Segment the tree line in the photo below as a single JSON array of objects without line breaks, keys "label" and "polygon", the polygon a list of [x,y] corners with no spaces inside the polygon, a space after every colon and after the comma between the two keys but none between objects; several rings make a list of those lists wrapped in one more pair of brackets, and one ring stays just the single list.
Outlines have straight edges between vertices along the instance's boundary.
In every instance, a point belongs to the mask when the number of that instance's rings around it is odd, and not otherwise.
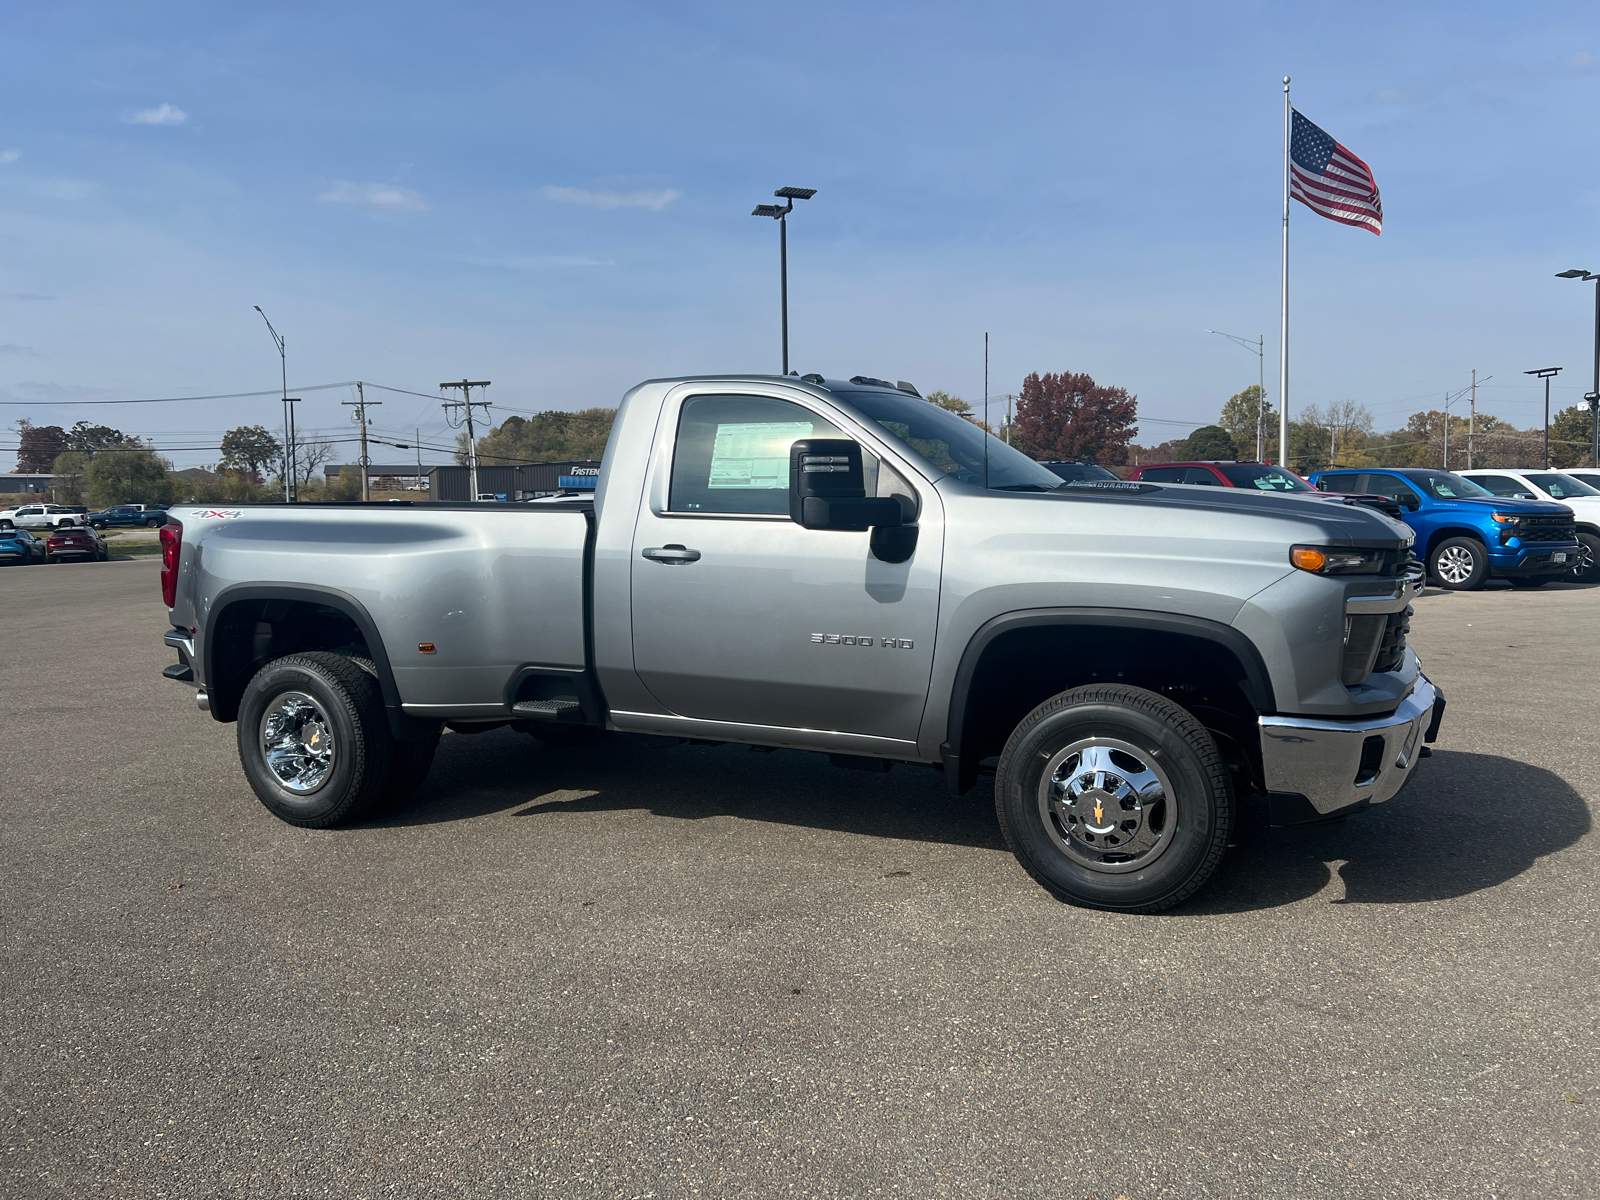
[{"label": "tree line", "polygon": [[[1481,468],[1542,466],[1544,450],[1544,427],[1520,428],[1488,412],[1479,412],[1475,419],[1433,408],[1411,414],[1403,427],[1379,432],[1368,408],[1351,398],[1321,405],[1308,405],[1289,423],[1286,465],[1301,475],[1336,467],[1430,467],[1460,469],[1470,465]],[[1132,448],[1137,462],[1255,458],[1258,415],[1262,425],[1265,460],[1280,462],[1278,410],[1263,398],[1260,387],[1253,384],[1225,401],[1216,424],[1199,428],[1185,438]],[[1550,430],[1551,465],[1558,470],[1589,464],[1592,452],[1592,418],[1586,406],[1570,406],[1553,415]]]},{"label": "tree line", "polygon": [[[271,501],[282,497],[282,443],[265,426],[241,426],[226,432],[220,442],[221,459],[197,479],[176,474],[171,462],[143,438],[103,425],[80,420],[69,429],[54,425],[36,425],[24,417],[16,426],[19,437],[17,473],[56,475],[55,497],[58,503],[80,503],[99,508],[121,503],[161,505],[184,502]],[[308,499],[352,499],[360,497],[359,472],[345,472],[331,485],[316,477],[319,470],[334,459],[335,444],[322,438],[296,442],[296,476],[300,493]]]}]

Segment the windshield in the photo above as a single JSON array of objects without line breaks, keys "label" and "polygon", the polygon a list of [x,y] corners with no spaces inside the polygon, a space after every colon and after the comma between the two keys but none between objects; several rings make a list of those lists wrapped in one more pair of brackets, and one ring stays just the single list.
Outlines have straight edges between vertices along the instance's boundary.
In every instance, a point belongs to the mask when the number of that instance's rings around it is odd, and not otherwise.
[{"label": "windshield", "polygon": [[1600,496],[1600,491],[1566,474],[1542,474],[1527,473],[1526,478],[1554,498],[1559,499]]},{"label": "windshield", "polygon": [[1065,462],[1046,462],[1040,464],[1064,481],[1073,482],[1087,480],[1115,480],[1119,478],[1112,472],[1096,464]]},{"label": "windshield", "polygon": [[1462,498],[1481,498],[1492,497],[1492,493],[1473,482],[1455,474],[1441,471],[1409,471],[1402,477],[1420,487],[1434,498],[1448,500]]},{"label": "windshield", "polygon": [[923,399],[905,394],[877,391],[840,391],[837,395],[861,411],[928,464],[962,481],[982,487],[985,481],[985,441],[986,437],[988,486],[995,490],[1053,491],[1062,485],[1060,477],[992,435],[986,435],[980,426]]},{"label": "windshield", "polygon": [[1255,464],[1218,464],[1218,470],[1236,487],[1281,492],[1304,492],[1316,490],[1297,476],[1278,467]]}]

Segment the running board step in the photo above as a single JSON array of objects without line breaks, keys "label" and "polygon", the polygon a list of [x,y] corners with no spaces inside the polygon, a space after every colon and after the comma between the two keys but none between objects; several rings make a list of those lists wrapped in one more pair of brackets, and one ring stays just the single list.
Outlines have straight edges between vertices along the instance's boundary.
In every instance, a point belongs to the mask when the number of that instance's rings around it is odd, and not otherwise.
[{"label": "running board step", "polygon": [[574,697],[557,697],[551,699],[519,701],[512,705],[512,713],[516,718],[547,723],[561,723],[584,724],[585,720],[580,702]]}]

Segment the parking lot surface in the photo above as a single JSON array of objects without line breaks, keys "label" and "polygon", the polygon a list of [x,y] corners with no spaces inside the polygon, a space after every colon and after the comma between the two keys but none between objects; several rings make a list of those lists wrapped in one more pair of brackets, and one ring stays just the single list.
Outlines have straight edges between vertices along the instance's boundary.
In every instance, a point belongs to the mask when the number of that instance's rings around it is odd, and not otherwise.
[{"label": "parking lot surface", "polygon": [[831,769],[821,755],[611,740],[557,750],[508,730],[444,738],[432,775],[405,808],[343,831],[301,831],[270,818],[243,782],[233,730],[195,711],[192,689],[169,682],[154,561],[0,571],[8,647],[0,659],[4,881],[0,1192],[8,1196],[376,1196],[1591,1197],[1600,1192],[1596,802],[1600,797],[1600,588],[1423,595],[1411,640],[1450,701],[1439,744],[1407,790],[1322,843],[1242,842],[1197,900],[1159,917],[1101,914],[1059,905],[1030,881],[1001,844],[987,782],[958,802],[922,767],[869,775]]}]

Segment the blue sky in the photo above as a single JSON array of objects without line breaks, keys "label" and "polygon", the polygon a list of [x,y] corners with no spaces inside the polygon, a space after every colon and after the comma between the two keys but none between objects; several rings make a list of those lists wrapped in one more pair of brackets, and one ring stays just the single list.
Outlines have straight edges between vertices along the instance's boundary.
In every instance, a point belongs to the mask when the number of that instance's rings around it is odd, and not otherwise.
[{"label": "blue sky", "polygon": [[[992,334],[991,392],[1015,391],[1027,371],[1080,370],[1138,393],[1142,418],[1200,422],[1257,375],[1255,357],[1204,330],[1267,335],[1269,391],[1276,393],[1282,74],[1293,75],[1296,106],[1374,167],[1387,217],[1382,238],[1293,209],[1290,407],[1354,397],[1384,426],[1486,374],[1479,407],[1522,425],[1537,422],[1541,394],[1520,372],[1562,363],[1558,404],[1576,403],[1588,386],[1594,288],[1551,278],[1566,266],[1600,268],[1600,8],[1591,4],[952,5],[911,4],[270,5],[7,5],[0,22],[0,392],[0,424],[95,419],[172,444],[210,445],[229,426],[279,419],[271,399],[85,408],[62,403],[276,388],[279,363],[254,304],[288,337],[290,387],[361,378],[429,394],[443,378],[491,378],[490,398],[507,412],[613,404],[628,386],[652,375],[778,368],[776,227],[748,213],[785,183],[820,189],[790,221],[792,364],[799,370],[905,379],[977,400],[983,392],[983,332]],[[446,437],[435,401],[387,393],[379,426]],[[305,393],[301,427],[349,434],[344,389]],[[1150,422],[1144,442],[1184,431]],[[171,455],[182,466],[215,459],[199,451]]]}]

